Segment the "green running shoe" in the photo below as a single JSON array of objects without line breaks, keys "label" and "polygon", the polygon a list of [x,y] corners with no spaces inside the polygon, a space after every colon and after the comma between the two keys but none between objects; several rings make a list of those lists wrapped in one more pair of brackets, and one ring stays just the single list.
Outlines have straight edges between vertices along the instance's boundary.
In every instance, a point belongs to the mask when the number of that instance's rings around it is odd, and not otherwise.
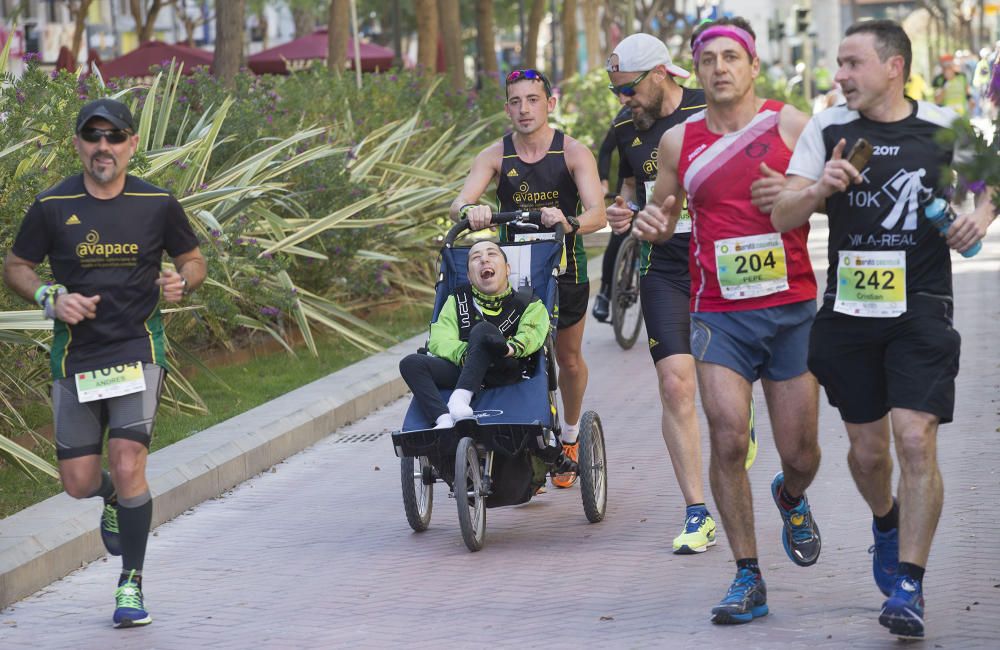
[{"label": "green running shoe", "polygon": [[102,512],[100,523],[100,530],[103,543],[108,553],[114,556],[120,556],[122,552],[121,547],[120,535],[118,521],[118,508],[117,504],[106,504]]},{"label": "green running shoe", "polygon": [[116,607],[113,618],[115,628],[123,628],[148,625],[152,622],[152,618],[145,609],[142,592],[139,585],[134,579],[135,570],[131,570],[127,579],[115,590]]}]

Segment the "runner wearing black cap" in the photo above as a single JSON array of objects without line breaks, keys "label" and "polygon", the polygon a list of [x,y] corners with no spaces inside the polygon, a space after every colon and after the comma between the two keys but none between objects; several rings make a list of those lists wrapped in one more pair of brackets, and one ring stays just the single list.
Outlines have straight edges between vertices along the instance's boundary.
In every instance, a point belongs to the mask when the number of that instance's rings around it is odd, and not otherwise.
[{"label": "runner wearing black cap", "polygon": [[[152,620],[142,601],[142,570],[152,513],[151,497],[145,475],[146,461],[166,366],[163,325],[158,305],[160,297],[175,304],[204,281],[206,264],[182,206],[166,191],[127,174],[127,166],[138,145],[135,123],[127,106],[109,98],[87,103],[78,114],[74,142],[84,170],[39,194],[27,213],[4,266],[4,280],[19,296],[35,301],[55,323],[51,350],[52,396],[57,454],[61,481],[66,492],[74,498],[102,497],[105,505],[101,520],[101,534],[109,553],[122,556],[122,572],[116,592],[115,627],[146,625]],[[47,257],[56,283],[42,282],[34,268]],[[104,429],[108,429],[108,473],[101,469]],[[175,270],[161,269],[163,252],[172,257]]]}]

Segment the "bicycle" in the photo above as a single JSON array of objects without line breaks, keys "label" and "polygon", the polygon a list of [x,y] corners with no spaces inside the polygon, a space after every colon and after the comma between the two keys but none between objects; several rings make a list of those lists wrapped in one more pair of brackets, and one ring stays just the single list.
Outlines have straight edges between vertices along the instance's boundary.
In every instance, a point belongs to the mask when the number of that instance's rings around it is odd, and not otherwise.
[{"label": "bicycle", "polygon": [[627,350],[633,347],[638,337],[643,322],[640,295],[641,242],[630,235],[623,240],[615,260],[612,283],[611,300],[611,319],[616,341],[622,349]]}]

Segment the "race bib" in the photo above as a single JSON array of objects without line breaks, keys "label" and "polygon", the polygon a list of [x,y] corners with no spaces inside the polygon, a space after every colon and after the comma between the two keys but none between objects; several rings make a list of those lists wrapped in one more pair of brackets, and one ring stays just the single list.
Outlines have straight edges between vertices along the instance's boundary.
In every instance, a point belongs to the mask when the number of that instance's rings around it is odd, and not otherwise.
[{"label": "race bib", "polygon": [[758,297],[780,292],[788,289],[785,252],[780,233],[770,233],[761,235],[731,238],[715,241],[717,274],[722,295],[725,299],[736,300]]},{"label": "race bib", "polygon": [[556,240],[556,232],[548,231],[550,232],[539,232],[517,233],[513,233],[513,242],[523,242]]},{"label": "race bib", "polygon": [[75,373],[78,402],[83,403],[145,391],[146,387],[142,362],[134,362],[103,369]]},{"label": "race bib", "polygon": [[[692,230],[692,221],[689,213],[686,207],[682,210],[673,234],[679,234],[690,233]],[[655,185],[655,181],[644,181],[647,203],[651,201],[653,196],[653,189]]]},{"label": "race bib", "polygon": [[898,316],[906,312],[906,264],[905,251],[839,251],[837,289],[834,310],[847,315],[863,317],[890,318]]}]

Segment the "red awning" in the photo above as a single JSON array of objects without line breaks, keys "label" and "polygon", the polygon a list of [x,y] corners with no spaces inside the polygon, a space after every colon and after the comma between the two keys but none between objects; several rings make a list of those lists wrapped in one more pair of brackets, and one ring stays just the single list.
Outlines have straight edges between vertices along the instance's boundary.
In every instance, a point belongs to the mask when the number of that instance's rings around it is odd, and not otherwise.
[{"label": "red awning", "polygon": [[152,65],[168,65],[172,58],[184,65],[183,74],[191,74],[197,66],[211,66],[213,62],[213,53],[208,51],[179,44],[169,44],[158,41],[149,41],[141,44],[137,49],[122,56],[99,64],[99,68],[103,77],[107,79],[118,77],[145,77],[150,75],[149,70]]},{"label": "red awning", "polygon": [[[258,53],[248,58],[248,67],[257,74],[289,74],[288,64],[294,69],[313,60],[327,60],[328,39],[327,30],[323,28],[305,36]],[[371,43],[360,43],[361,69],[365,72],[385,71],[392,67],[394,56],[393,50]],[[353,68],[354,54],[353,39],[349,39],[345,55],[349,66]]]}]

